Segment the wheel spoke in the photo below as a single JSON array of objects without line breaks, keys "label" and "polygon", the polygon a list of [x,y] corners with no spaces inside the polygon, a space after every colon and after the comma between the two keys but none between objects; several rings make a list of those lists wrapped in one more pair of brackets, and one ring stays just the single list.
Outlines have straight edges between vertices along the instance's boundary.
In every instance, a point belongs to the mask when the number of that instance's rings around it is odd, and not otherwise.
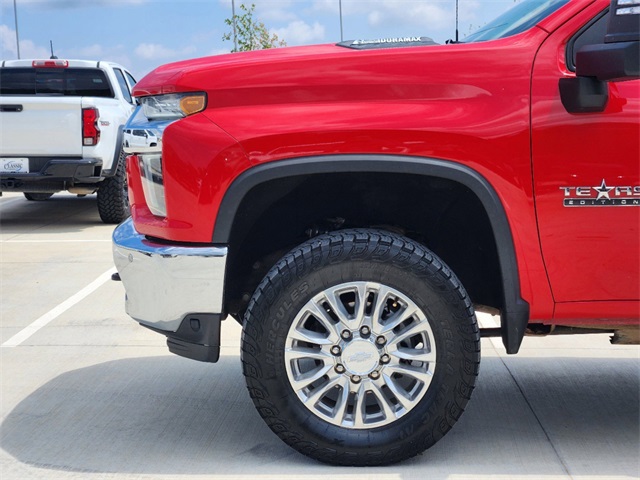
[{"label": "wheel spoke", "polygon": [[382,285],[380,285],[376,292],[376,294],[374,297],[374,303],[371,314],[372,320],[372,326],[374,330],[378,333],[382,333],[384,326],[380,321],[382,314],[382,312],[386,304],[387,299],[392,291],[389,288]]},{"label": "wheel spoke", "polygon": [[391,374],[395,373],[411,377],[427,385],[431,383],[432,377],[432,371],[416,367],[412,367],[408,365],[403,365],[399,366],[388,366],[387,368],[391,373]]},{"label": "wheel spoke", "polygon": [[318,345],[331,345],[334,343],[327,337],[317,332],[315,332],[305,329],[300,329],[292,328],[289,333],[289,339],[291,340],[302,341],[313,344]]},{"label": "wheel spoke", "polygon": [[328,373],[332,369],[332,365],[326,364],[318,368],[302,374],[298,374],[295,378],[290,378],[292,386],[294,390],[298,391],[308,387],[313,383],[320,379]]},{"label": "wheel spoke", "polygon": [[358,389],[356,396],[356,403],[354,407],[353,415],[354,421],[354,426],[357,428],[363,428],[365,425],[365,414],[366,416],[365,405],[366,393],[365,382],[363,382]]},{"label": "wheel spoke", "polygon": [[341,380],[338,384],[342,390],[340,396],[338,397],[333,416],[340,426],[343,422],[345,417],[348,404],[348,400],[350,392],[350,387],[348,378],[343,376]]},{"label": "wheel spoke", "polygon": [[403,341],[410,339],[413,336],[417,334],[422,333],[428,337],[430,337],[430,329],[427,321],[424,319],[405,329],[400,332],[388,342],[389,349],[395,347],[397,350],[397,345]]},{"label": "wheel spoke", "polygon": [[332,359],[332,354],[323,350],[318,350],[309,348],[299,347],[285,348],[285,359],[287,362],[296,360],[309,359],[319,360],[324,362],[328,361]]},{"label": "wheel spoke", "polygon": [[385,322],[381,331],[382,334],[388,333],[407,320],[419,312],[419,309],[416,307],[405,307],[399,311],[392,317]]},{"label": "wheel spoke", "polygon": [[[396,348],[398,349],[388,351],[390,352],[388,353],[398,359],[400,359],[412,361],[427,362],[431,364],[435,363],[436,359],[435,352],[424,349]],[[398,345],[392,345],[395,347]]]},{"label": "wheel spoke", "polygon": [[332,320],[329,315],[324,309],[323,307],[311,301],[306,308],[308,313],[310,313],[322,326],[326,330],[328,335],[327,340],[331,343],[335,343],[339,341],[339,334]]},{"label": "wheel spoke", "polygon": [[402,388],[398,386],[395,380],[389,375],[384,374],[383,377],[387,386],[388,386],[404,410],[407,411],[411,408],[412,404],[412,399],[407,396],[406,392]]},{"label": "wheel spoke", "polygon": [[334,288],[324,293],[321,298],[327,302],[337,317],[340,323],[342,323],[344,327],[348,326],[350,322],[349,314],[343,304],[338,295],[338,291]]},{"label": "wheel spoke", "polygon": [[360,283],[356,285],[356,296],[355,315],[355,319],[357,323],[357,327],[358,329],[365,325],[371,327],[369,319],[365,317],[366,307],[367,298],[369,290],[369,285]]},{"label": "wheel spoke", "polygon": [[390,420],[395,418],[395,413],[389,401],[382,390],[380,383],[380,380],[371,382],[374,388],[371,391],[376,398],[378,403],[382,410],[384,414],[386,420]]},{"label": "wheel spoke", "polygon": [[326,383],[319,387],[313,390],[307,398],[305,402],[308,406],[315,406],[319,400],[329,393],[335,386],[339,384],[343,377],[339,376],[334,377],[329,379]]}]

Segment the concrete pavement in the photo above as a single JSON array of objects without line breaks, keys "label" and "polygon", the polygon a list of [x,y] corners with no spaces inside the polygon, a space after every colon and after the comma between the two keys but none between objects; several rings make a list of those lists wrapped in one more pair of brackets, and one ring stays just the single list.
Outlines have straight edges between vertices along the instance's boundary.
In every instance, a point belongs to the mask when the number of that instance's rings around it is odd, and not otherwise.
[{"label": "concrete pavement", "polygon": [[[342,468],[320,465],[285,446],[262,422],[246,392],[239,361],[240,327],[231,320],[224,322],[222,355],[218,364],[203,364],[169,354],[164,338],[137,325],[124,313],[124,290],[120,283],[100,280],[112,267],[110,237],[113,227],[100,223],[94,197],[79,198],[61,193],[44,202],[27,202],[21,195],[7,194],[0,199],[0,446],[0,479],[161,479],[222,477],[313,478],[449,479],[484,478],[513,479],[627,479],[640,477],[640,348],[636,346],[610,346],[607,335],[542,338],[526,338],[521,353],[508,357],[498,340],[483,339],[481,371],[476,390],[461,420],[443,440],[424,454],[399,465],[381,468]],[[19,344],[10,347],[12,337],[39,322]]]}]

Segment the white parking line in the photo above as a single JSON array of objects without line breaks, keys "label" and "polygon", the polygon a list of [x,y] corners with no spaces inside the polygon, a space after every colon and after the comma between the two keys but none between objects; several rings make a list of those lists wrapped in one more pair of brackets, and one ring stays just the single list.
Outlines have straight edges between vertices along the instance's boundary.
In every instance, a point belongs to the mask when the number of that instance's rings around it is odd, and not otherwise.
[{"label": "white parking line", "polygon": [[81,301],[96,290],[105,283],[111,279],[111,275],[116,272],[115,267],[110,269],[84,288],[54,308],[40,317],[32,323],[3,343],[0,347],[15,347],[19,345],[59,316]]}]

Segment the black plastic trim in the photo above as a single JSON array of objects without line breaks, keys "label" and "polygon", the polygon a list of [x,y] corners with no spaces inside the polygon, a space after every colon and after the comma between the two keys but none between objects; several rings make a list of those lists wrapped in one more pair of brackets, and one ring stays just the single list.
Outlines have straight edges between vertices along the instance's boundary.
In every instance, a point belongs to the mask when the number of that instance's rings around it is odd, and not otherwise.
[{"label": "black plastic trim", "polygon": [[529,305],[520,295],[520,287],[517,262],[512,234],[505,210],[496,192],[486,179],[476,171],[466,166],[453,162],[429,158],[401,156],[373,155],[337,155],[333,156],[306,157],[279,161],[256,166],[240,175],[228,189],[221,203],[212,238],[214,244],[228,244],[237,210],[245,196],[257,185],[273,180],[314,174],[358,172],[389,173],[400,173],[443,178],[457,182],[469,188],[478,198],[487,212],[496,241],[504,292],[502,316],[502,339],[508,353],[517,353],[523,338],[529,319]]},{"label": "black plastic trim", "polygon": [[605,111],[608,100],[608,84],[592,77],[578,77],[559,78],[559,89],[561,101],[568,113],[576,114],[579,113],[596,113]]},{"label": "black plastic trim", "polygon": [[576,76],[594,77],[602,81],[615,81],[634,80],[640,78],[640,41],[626,42],[610,43],[598,45],[588,45],[584,47],[577,52],[576,67]]},{"label": "black plastic trim", "polygon": [[576,68],[574,60],[574,56],[575,44],[578,39],[582,35],[596,23],[605,16],[609,13],[609,8],[607,7],[579,30],[572,37],[567,44],[567,47],[565,51],[565,60],[568,70],[574,72],[576,71]]},{"label": "black plastic trim", "polygon": [[0,105],[0,112],[13,112],[18,113],[23,111],[23,105],[19,104],[4,104]]},{"label": "black plastic trim", "polygon": [[70,158],[62,158],[30,157],[30,173],[4,173],[0,174],[0,179],[5,180],[11,179],[24,183],[46,181],[62,181],[88,183],[96,183],[102,180],[101,174],[102,161],[98,159]]},{"label": "black plastic trim", "polygon": [[124,125],[120,125],[118,128],[116,143],[116,147],[114,153],[111,169],[103,169],[102,174],[105,177],[113,177],[116,173],[120,155],[122,151],[123,145],[124,129]]},{"label": "black plastic trim", "polygon": [[177,355],[199,361],[213,363],[218,362],[220,351],[220,330],[221,314],[188,314],[182,321],[177,331],[173,332],[157,329],[141,323],[141,325],[167,337],[167,344],[169,351]]}]

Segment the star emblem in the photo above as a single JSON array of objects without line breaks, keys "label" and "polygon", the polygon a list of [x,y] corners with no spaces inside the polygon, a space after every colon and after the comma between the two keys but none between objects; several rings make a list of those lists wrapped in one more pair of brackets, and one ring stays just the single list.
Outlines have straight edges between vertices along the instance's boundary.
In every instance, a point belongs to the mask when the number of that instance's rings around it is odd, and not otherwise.
[{"label": "star emblem", "polygon": [[598,187],[592,187],[597,193],[598,191],[598,195],[596,200],[601,200],[599,199],[605,198],[608,200],[610,200],[609,192],[615,188],[613,187],[608,187],[606,184],[604,179],[603,178],[601,185]]}]

